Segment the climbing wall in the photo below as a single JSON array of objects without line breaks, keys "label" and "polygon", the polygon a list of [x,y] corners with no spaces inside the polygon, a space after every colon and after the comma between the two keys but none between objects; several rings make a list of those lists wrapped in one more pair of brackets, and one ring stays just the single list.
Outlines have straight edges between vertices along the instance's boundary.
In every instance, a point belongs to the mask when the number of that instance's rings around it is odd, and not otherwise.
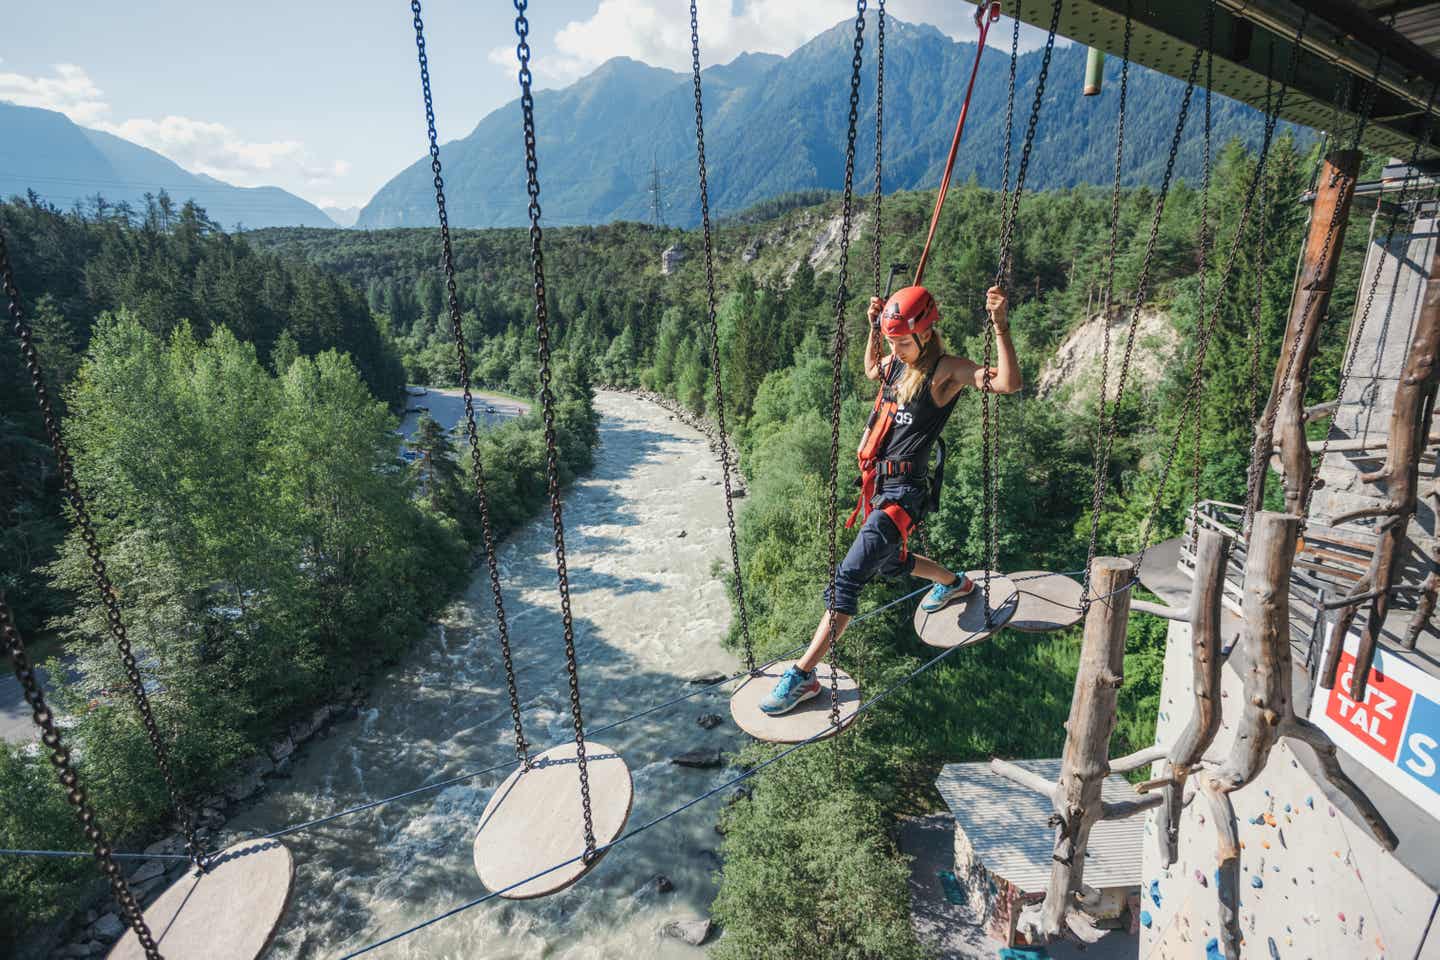
[{"label": "climbing wall", "polygon": [[[1243,956],[1271,960],[1440,959],[1440,931],[1428,931],[1437,906],[1437,893],[1377,844],[1364,824],[1350,818],[1345,801],[1311,775],[1295,754],[1309,748],[1282,740],[1259,779],[1232,795],[1242,847],[1238,912],[1244,937]],[[1140,960],[1194,960],[1218,955],[1219,914],[1216,897],[1216,835],[1209,804],[1201,797],[1184,809],[1177,862],[1163,869],[1154,822],[1147,823],[1143,858]],[[1170,624],[1156,742],[1170,744],[1184,728],[1192,708],[1189,625]],[[1233,659],[1222,671],[1222,727],[1204,760],[1220,761],[1228,754],[1241,704],[1241,681]]]}]

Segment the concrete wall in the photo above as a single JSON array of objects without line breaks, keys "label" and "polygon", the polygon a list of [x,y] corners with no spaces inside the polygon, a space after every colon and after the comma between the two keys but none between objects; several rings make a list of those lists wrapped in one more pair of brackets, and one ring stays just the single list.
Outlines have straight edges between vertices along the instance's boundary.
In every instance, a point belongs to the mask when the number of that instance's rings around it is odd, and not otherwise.
[{"label": "concrete wall", "polygon": [[[1311,773],[1307,747],[1282,740],[1260,778],[1232,795],[1243,845],[1239,908],[1245,956],[1269,960],[1440,959],[1440,931],[1430,930],[1437,903],[1437,892],[1378,844],[1342,798]],[[1141,929],[1140,960],[1197,960],[1206,956],[1206,943],[1219,932],[1215,877],[1216,834],[1209,805],[1202,799],[1192,803],[1182,816],[1178,859],[1172,867],[1162,870],[1154,822],[1146,826],[1142,904],[1150,922]],[[1192,710],[1189,626],[1173,622],[1170,628],[1156,740],[1170,744],[1181,732]],[[1205,759],[1218,762],[1227,755],[1242,699],[1238,649],[1222,672],[1222,728]]]}]

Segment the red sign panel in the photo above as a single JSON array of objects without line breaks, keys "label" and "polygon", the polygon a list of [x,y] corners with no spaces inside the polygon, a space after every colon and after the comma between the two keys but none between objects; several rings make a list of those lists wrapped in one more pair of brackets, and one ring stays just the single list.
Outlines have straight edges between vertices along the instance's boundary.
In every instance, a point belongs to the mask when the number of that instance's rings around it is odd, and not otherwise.
[{"label": "red sign panel", "polygon": [[1337,681],[1326,704],[1325,715],[1365,745],[1391,762],[1395,761],[1410,708],[1413,691],[1393,678],[1372,669],[1364,704],[1358,704],[1348,696],[1355,660],[1350,651],[1343,651]]}]

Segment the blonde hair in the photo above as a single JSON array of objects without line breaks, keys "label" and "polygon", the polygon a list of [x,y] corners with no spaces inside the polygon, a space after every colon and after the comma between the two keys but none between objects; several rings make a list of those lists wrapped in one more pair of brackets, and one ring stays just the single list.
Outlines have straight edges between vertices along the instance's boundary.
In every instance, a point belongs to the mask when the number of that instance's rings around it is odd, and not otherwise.
[{"label": "blonde hair", "polygon": [[939,331],[932,327],[929,339],[923,343],[915,363],[907,365],[896,386],[896,394],[900,402],[906,404],[910,404],[945,350]]}]

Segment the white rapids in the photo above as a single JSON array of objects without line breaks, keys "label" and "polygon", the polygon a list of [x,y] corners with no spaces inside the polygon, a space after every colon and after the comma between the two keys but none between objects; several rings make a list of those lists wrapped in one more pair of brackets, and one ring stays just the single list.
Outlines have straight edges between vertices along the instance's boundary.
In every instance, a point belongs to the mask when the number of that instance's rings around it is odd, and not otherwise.
[{"label": "white rapids", "polygon": [[[645,400],[602,392],[595,401],[602,418],[595,468],[565,493],[566,544],[586,726],[592,729],[694,689],[684,679],[696,673],[733,673],[739,661],[719,645],[731,618],[724,582],[729,552],[719,465],[702,435]],[[373,691],[361,715],[303,749],[288,779],[273,781],[261,800],[227,824],[227,836],[252,836],[512,759],[512,727],[486,568],[481,564],[464,596]],[[485,894],[472,866],[472,842],[480,812],[507,769],[370,810],[286,838],[297,860],[295,891],[270,957],[336,958]],[[573,887],[549,898],[520,902],[492,900],[375,951],[375,957],[456,960],[463,958],[694,958],[704,952],[657,933],[666,920],[704,917],[715,890],[717,797],[622,844]],[[537,751],[572,737],[549,509],[545,509],[501,545],[499,559],[526,733]],[[669,763],[675,754],[701,748],[733,749],[739,742],[722,692],[708,691],[677,706],[598,735],[628,761],[636,790],[630,826],[646,822],[729,778],[731,771],[686,769]],[[656,873],[671,878],[673,893],[642,892]],[[708,733],[696,723],[704,712],[722,715],[726,722]]]}]

